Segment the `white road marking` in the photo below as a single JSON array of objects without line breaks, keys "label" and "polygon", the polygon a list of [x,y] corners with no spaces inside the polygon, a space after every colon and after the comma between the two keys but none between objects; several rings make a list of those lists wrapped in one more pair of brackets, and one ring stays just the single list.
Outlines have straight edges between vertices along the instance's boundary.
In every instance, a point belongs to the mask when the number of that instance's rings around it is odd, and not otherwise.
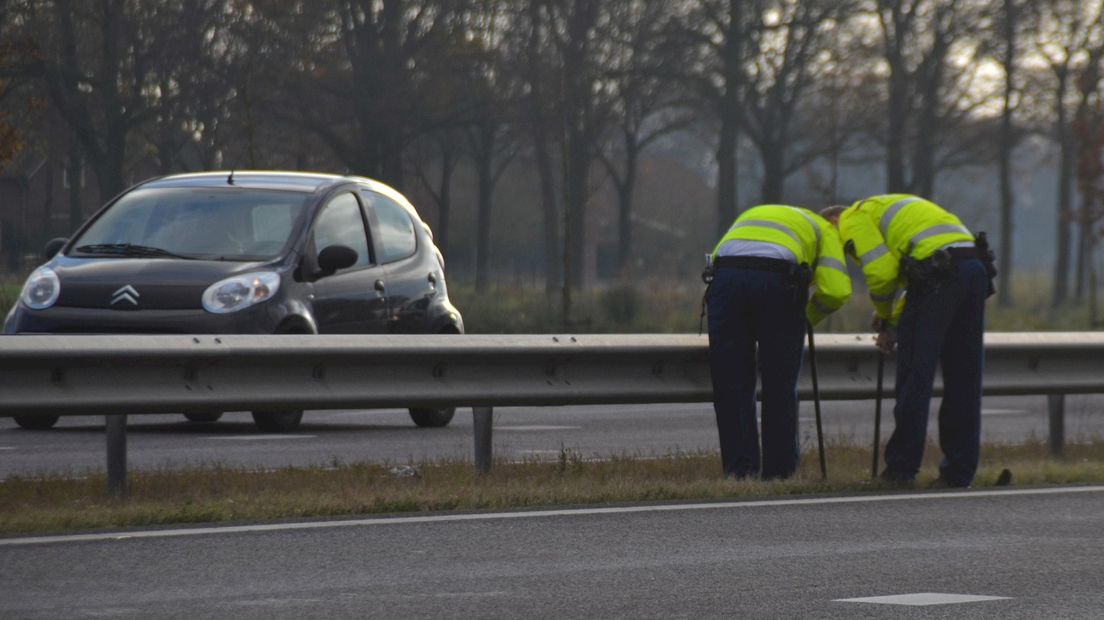
[{"label": "white road marking", "polygon": [[577,426],[566,426],[544,425],[496,425],[493,430],[500,431],[512,431],[525,432],[544,431],[567,430],[576,430],[583,427]]},{"label": "white road marking", "polygon": [[274,434],[265,434],[261,435],[224,436],[212,437],[217,440],[240,441],[262,441],[275,440],[298,439],[305,439],[316,438],[316,435],[296,435]]},{"label": "white road marking", "polygon": [[833,602],[849,602],[915,606],[922,606],[969,603],[998,600],[1006,600],[1011,597],[954,594],[936,593],[916,593],[910,594],[844,599],[837,599]]},{"label": "white road marking", "polygon": [[1020,415],[1025,415],[1029,413],[1028,411],[1019,409],[1003,409],[995,408],[991,409],[987,408],[983,408],[980,413],[984,416],[997,416]]},{"label": "white road marking", "polygon": [[349,410],[345,411],[320,411],[313,415],[312,418],[322,413],[322,417],[329,418],[356,417],[358,418],[367,417],[394,417],[398,415],[407,416],[406,410]]},{"label": "white road marking", "polygon": [[878,495],[863,495],[794,499],[738,501],[708,503],[674,504],[503,512],[452,514],[402,517],[381,517],[360,519],[226,526],[129,531],[0,539],[0,547],[55,543],[180,537],[221,534],[323,529],[330,528],[519,519],[683,511],[748,509],[767,507],[807,506],[931,500],[983,498],[1009,496],[1058,495],[1092,493],[1104,493],[1104,486],[1078,486],[1072,487],[975,491],[957,491]]},{"label": "white road marking", "polygon": [[14,446],[0,446],[0,451],[12,451],[18,449]]}]

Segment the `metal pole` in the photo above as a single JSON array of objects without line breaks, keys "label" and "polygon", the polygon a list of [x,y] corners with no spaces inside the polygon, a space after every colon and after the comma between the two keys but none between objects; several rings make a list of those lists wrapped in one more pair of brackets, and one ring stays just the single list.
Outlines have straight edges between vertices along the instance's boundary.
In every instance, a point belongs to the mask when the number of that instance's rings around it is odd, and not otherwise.
[{"label": "metal pole", "polygon": [[878,356],[876,387],[873,450],[871,476],[872,479],[877,479],[878,473],[878,466],[880,447],[880,432],[882,401],[885,358],[886,354],[879,349]]},{"label": "metal pole", "polygon": [[1061,394],[1052,394],[1047,396],[1048,402],[1049,434],[1049,440],[1050,454],[1055,457],[1061,456],[1064,449],[1064,425],[1065,395]]},{"label": "metal pole", "polygon": [[810,364],[814,401],[816,426],[818,442],[819,463],[822,476],[822,479],[827,479],[827,474],[823,435],[820,396],[818,381],[818,377],[813,329],[811,322],[806,321],[807,334],[810,353]]},{"label": "metal pole", "polygon": [[127,424],[127,416],[123,414],[105,415],[105,422],[107,453],[107,489],[108,495],[119,498],[125,498],[127,494],[127,438],[126,434]]},{"label": "metal pole", "polygon": [[473,407],[474,458],[476,472],[480,474],[489,473],[492,463],[492,437],[493,425],[492,421],[493,407]]}]

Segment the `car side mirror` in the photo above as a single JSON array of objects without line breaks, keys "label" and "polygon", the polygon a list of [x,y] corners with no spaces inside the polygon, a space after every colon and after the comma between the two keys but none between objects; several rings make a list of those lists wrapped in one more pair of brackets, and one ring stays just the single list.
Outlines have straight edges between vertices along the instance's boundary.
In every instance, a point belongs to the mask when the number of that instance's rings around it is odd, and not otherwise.
[{"label": "car side mirror", "polygon": [[58,237],[50,240],[45,244],[43,252],[45,259],[49,260],[55,256],[62,248],[67,243],[68,239],[64,237]]},{"label": "car side mirror", "polygon": [[321,271],[325,274],[331,274],[339,270],[352,266],[357,262],[358,256],[357,252],[348,246],[340,245],[332,245],[326,247],[318,254],[317,263]]}]

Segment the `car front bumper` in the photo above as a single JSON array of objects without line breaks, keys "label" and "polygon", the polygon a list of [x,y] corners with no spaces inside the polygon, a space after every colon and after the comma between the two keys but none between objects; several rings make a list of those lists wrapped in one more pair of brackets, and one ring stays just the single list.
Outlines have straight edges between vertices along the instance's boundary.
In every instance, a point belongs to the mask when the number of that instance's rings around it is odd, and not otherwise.
[{"label": "car front bumper", "polygon": [[18,304],[9,314],[4,325],[3,334],[122,334],[131,333],[164,334],[272,334],[282,316],[264,303],[238,312],[226,314],[213,314],[201,309],[126,311],[90,308],[54,307],[40,311],[30,310]]}]

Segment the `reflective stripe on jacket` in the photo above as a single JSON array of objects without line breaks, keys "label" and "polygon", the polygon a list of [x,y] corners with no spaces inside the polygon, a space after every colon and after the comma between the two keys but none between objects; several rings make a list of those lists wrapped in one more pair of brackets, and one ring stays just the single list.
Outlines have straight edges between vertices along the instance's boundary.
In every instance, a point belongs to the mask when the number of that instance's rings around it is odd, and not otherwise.
[{"label": "reflective stripe on jacket", "polygon": [[973,236],[957,217],[928,200],[907,194],[891,194],[871,197],[857,202],[839,216],[839,229],[843,243],[853,245],[855,257],[860,264],[877,316],[895,323],[902,306],[894,310],[894,300],[898,292],[905,284],[899,270],[901,258],[906,255],[919,261],[927,258],[938,249],[950,244],[973,242]]},{"label": "reflective stripe on jacket", "polygon": [[806,311],[807,318],[814,325],[843,305],[851,295],[851,286],[839,233],[831,223],[810,210],[782,205],[763,205],[750,208],[742,213],[718,243],[713,252],[714,258],[723,243],[736,239],[772,243],[787,248],[796,258],[798,264],[810,265],[813,274],[812,283],[814,287]]}]

